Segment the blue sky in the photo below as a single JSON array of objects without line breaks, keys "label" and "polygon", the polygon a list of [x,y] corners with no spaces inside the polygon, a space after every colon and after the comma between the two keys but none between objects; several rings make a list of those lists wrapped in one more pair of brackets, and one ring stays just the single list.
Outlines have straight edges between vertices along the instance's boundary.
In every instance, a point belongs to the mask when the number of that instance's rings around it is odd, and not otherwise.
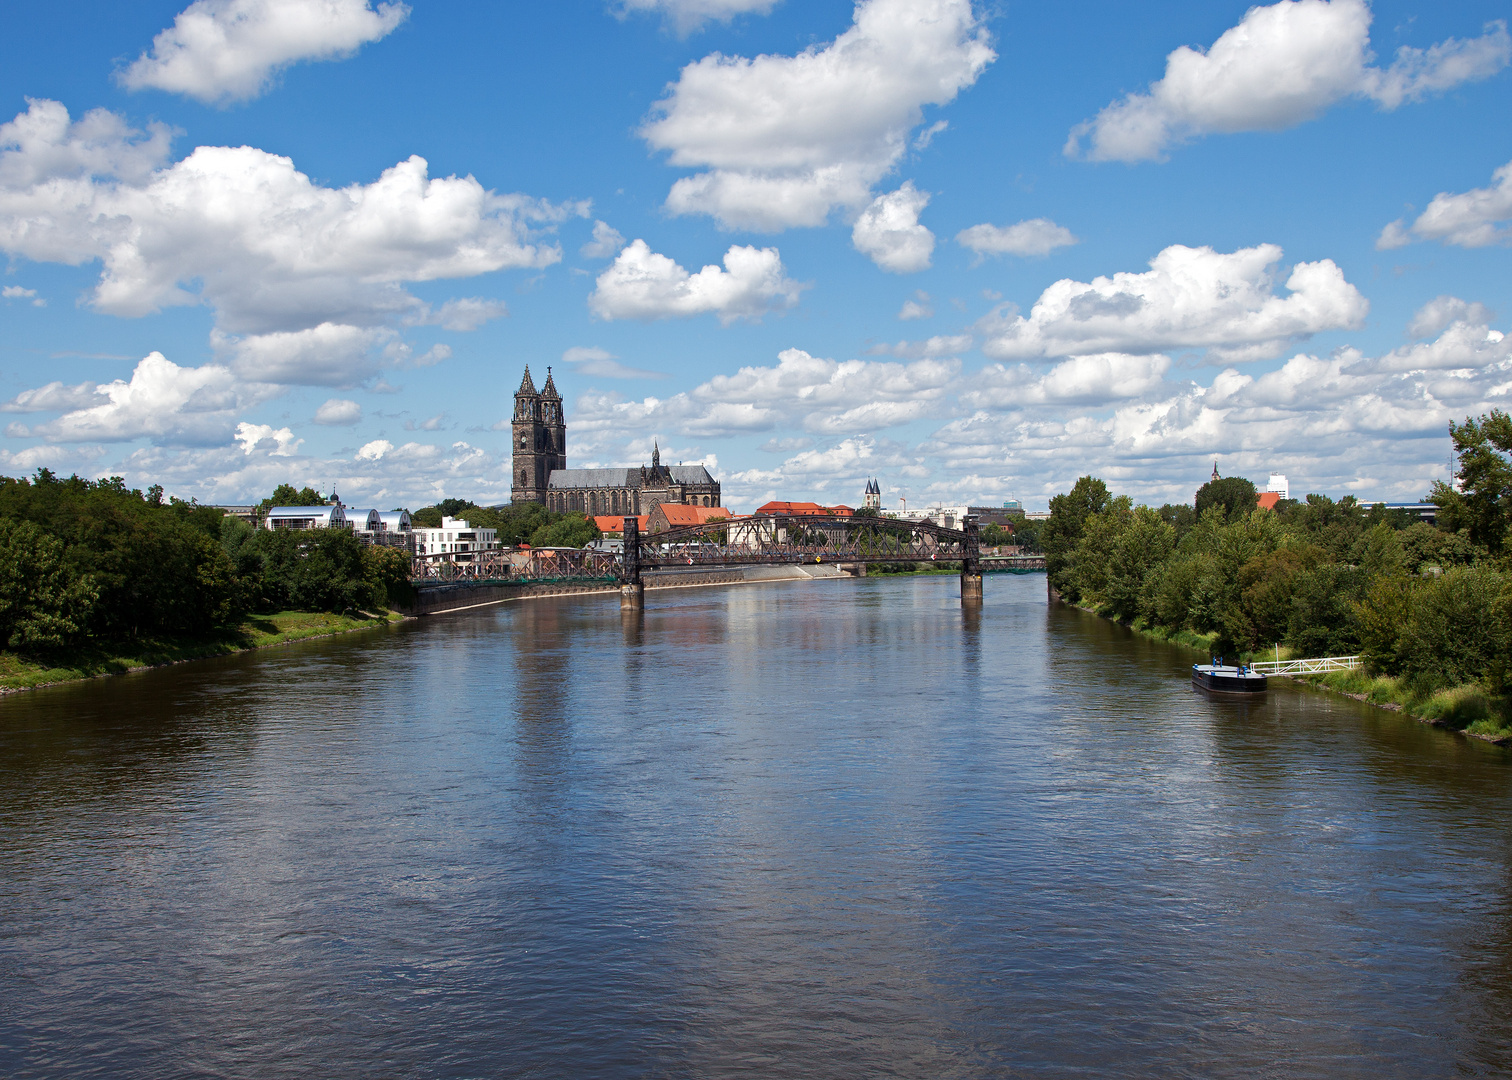
[{"label": "blue sky", "polygon": [[0,473],[78,472],[220,503],[259,498],[281,480],[337,487],[348,502],[419,506],[446,495],[500,502],[509,494],[507,419],[523,365],[552,369],[567,401],[570,465],[639,464],[658,440],[666,460],[708,462],[737,509],[775,497],[858,503],[867,477],[880,478],[887,504],[1021,499],[1034,508],[1088,471],[1144,501],[1186,500],[1217,460],[1224,475],[1289,474],[1293,491],[1415,499],[1448,470],[1447,422],[1505,405],[1512,378],[1507,261],[1512,184],[1506,3],[1379,2],[990,4],[965,0],[587,0],[546,4],[308,0],[7,5],[0,80],[0,321]]}]

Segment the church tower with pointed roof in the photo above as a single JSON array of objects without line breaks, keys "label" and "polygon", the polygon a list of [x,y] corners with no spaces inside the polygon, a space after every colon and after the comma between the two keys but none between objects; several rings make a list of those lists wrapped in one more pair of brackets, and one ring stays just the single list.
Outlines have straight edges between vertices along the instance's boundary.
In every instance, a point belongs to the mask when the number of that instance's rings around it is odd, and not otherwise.
[{"label": "church tower with pointed roof", "polygon": [[[512,466],[513,472],[511,498],[513,502],[545,502],[545,495],[554,455],[546,448],[550,438],[550,427],[545,418],[546,402],[542,393],[537,391],[527,364],[520,386],[515,395],[515,407],[512,423]],[[560,398],[553,403],[560,418]]]}]

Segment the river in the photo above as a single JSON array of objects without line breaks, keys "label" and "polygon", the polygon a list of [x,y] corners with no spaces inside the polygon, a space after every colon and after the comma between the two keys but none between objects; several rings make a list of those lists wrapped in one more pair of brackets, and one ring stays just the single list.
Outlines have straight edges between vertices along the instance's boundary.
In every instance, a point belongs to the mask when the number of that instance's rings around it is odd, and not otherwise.
[{"label": "river", "polygon": [[1088,1077],[1440,1077],[1512,1074],[1512,753],[1276,680],[1264,703],[1216,702],[1190,689],[1187,654],[1045,600],[1043,576],[989,576],[980,612],[962,611],[954,578],[878,579],[652,591],[643,618],[624,620],[612,596],[558,597],[485,608],[322,641],[0,698],[0,1073],[10,1077]]}]

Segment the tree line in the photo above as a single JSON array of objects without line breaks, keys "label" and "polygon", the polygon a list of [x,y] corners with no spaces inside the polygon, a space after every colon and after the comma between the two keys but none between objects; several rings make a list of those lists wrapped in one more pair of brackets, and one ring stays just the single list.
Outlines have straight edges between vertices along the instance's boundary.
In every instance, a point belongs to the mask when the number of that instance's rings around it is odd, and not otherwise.
[{"label": "tree line", "polygon": [[1197,492],[1193,505],[1145,506],[1112,494],[1102,480],[1084,475],[1067,493],[1054,497],[1041,536],[1051,586],[1065,599],[1139,628],[1205,636],[1216,651],[1261,653],[1280,647],[1297,656],[1362,655],[1370,671],[1405,679],[1417,695],[1478,682],[1494,695],[1506,694],[1512,643],[1512,417],[1497,411],[1449,427],[1458,463],[1453,486],[1436,481],[1428,499],[1436,505],[1436,525],[1408,513],[1315,494],[1259,510],[1253,484],[1233,477],[1210,482]]},{"label": "tree line", "polygon": [[364,545],[347,530],[261,531],[215,508],[164,498],[162,488],[128,489],[121,477],[92,481],[75,476],[63,479],[43,468],[30,478],[0,477],[0,647],[29,652],[64,649],[87,641],[101,643],[203,636],[239,622],[249,614],[287,610],[320,611],[378,610],[404,601],[409,591],[409,557],[405,551]]}]

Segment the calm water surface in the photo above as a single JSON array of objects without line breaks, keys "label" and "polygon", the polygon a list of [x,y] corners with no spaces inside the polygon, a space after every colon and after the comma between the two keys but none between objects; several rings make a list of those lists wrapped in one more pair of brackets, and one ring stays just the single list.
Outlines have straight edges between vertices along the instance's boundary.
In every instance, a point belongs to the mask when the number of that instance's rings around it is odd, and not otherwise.
[{"label": "calm water surface", "polygon": [[953,578],[783,584],[651,593],[643,620],[625,623],[611,597],[559,598],[489,608],[323,642],[0,699],[0,1073],[12,1077],[985,1076],[1414,1077],[1512,1075],[1512,755],[1339,699],[1277,686],[1263,704],[1220,704],[1189,689],[1186,655],[1044,601],[1043,577],[990,577],[980,616],[963,614]]}]

